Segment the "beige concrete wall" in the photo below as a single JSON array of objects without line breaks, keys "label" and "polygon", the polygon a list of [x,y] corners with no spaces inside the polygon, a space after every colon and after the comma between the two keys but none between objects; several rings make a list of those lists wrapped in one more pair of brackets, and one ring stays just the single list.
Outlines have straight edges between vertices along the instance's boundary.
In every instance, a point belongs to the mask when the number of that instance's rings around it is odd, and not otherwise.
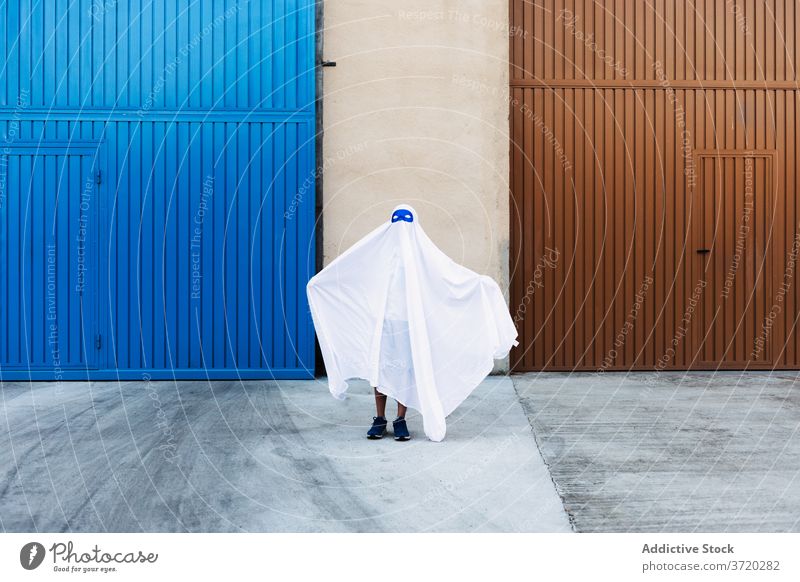
[{"label": "beige concrete wall", "polygon": [[508,0],[327,0],[324,6],[324,57],[338,64],[324,71],[324,138],[323,241],[325,265],[387,217],[399,202],[408,202],[416,208],[425,231],[451,258],[478,272],[494,277],[506,292],[508,284],[508,151]]}]

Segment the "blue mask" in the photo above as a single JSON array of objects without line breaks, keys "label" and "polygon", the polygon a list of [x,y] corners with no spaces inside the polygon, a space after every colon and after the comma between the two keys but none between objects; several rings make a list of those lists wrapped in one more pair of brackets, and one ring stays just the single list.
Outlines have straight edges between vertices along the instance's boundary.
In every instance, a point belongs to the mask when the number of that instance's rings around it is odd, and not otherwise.
[{"label": "blue mask", "polygon": [[413,222],[413,215],[409,210],[405,209],[397,209],[393,214],[391,218],[392,223],[402,220],[408,222]]}]

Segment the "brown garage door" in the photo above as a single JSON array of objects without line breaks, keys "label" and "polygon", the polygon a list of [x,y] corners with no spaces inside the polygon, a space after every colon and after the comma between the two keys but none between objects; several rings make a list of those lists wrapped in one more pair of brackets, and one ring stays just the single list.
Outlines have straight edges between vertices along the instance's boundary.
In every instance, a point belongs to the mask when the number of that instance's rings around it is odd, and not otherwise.
[{"label": "brown garage door", "polygon": [[511,360],[515,370],[617,370],[642,369],[799,368],[797,264],[800,241],[797,189],[800,146],[797,142],[800,6],[793,0],[697,0],[693,2],[614,0],[511,0],[511,235],[512,309],[522,339]]}]

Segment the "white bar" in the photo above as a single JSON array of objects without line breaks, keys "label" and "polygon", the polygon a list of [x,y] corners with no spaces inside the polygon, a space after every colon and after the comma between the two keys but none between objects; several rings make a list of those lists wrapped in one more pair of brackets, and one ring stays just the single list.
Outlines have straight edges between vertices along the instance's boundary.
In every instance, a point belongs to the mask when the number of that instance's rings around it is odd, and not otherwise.
[{"label": "white bar", "polygon": [[[0,580],[100,579],[111,580],[222,580],[226,581],[255,580],[368,580],[414,582],[429,580],[512,580],[516,581],[605,580],[800,580],[798,552],[800,534],[355,534],[5,534],[0,537]],[[107,553],[158,554],[153,563],[98,564],[63,561],[67,543],[73,543],[73,553],[94,555],[94,548]],[[716,563],[765,566],[771,561],[775,570],[643,572],[644,564],[703,564]],[[27,542],[40,542],[46,549],[45,559],[35,571],[25,571],[20,562],[20,551]],[[671,546],[672,553],[642,553],[645,545]],[[115,572],[78,574],[84,567],[97,568],[114,567]],[[734,550],[730,553],[705,553],[703,544]],[[685,547],[697,547],[697,553],[685,553]],[[59,551],[54,561],[53,546]]]}]

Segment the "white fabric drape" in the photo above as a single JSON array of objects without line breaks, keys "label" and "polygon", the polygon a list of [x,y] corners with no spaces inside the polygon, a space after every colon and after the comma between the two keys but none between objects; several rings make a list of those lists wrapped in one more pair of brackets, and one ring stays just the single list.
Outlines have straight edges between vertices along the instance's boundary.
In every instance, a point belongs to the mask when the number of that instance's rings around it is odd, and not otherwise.
[{"label": "white fabric drape", "polygon": [[505,357],[516,342],[517,333],[501,290],[491,278],[476,273],[452,261],[426,235],[413,208],[408,205],[399,205],[391,215],[405,217],[392,222],[391,218],[361,239],[310,280],[307,287],[308,298],[328,376],[329,388],[334,397],[344,399],[348,378],[366,379],[384,393],[422,414],[425,434],[433,441],[442,441],[446,431],[445,419],[493,369],[493,359]]}]

